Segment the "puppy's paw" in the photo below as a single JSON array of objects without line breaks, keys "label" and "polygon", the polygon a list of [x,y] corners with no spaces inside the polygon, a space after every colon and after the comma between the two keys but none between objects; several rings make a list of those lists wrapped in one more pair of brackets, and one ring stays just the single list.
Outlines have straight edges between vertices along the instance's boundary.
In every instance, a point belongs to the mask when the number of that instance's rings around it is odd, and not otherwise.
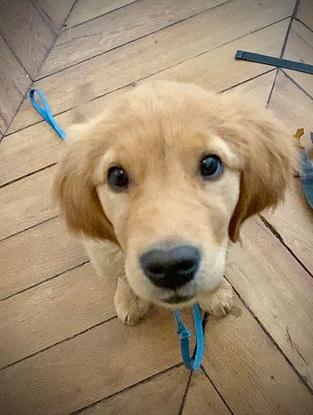
[{"label": "puppy's paw", "polygon": [[224,280],[221,286],[215,293],[205,296],[204,296],[199,299],[199,303],[202,309],[212,315],[219,318],[223,317],[228,314],[231,310],[233,306],[234,298],[233,294],[233,290],[230,284],[225,280]]},{"label": "puppy's paw", "polygon": [[117,287],[114,298],[114,303],[118,318],[119,318],[122,323],[133,326],[137,324],[145,315],[149,308],[149,304],[135,295],[129,286],[127,281],[123,278],[119,278]]},{"label": "puppy's paw", "polygon": [[145,315],[149,308],[149,304],[141,299],[137,298],[138,299],[133,299],[128,303],[115,302],[115,306],[118,318],[124,324],[132,326],[136,325]]}]

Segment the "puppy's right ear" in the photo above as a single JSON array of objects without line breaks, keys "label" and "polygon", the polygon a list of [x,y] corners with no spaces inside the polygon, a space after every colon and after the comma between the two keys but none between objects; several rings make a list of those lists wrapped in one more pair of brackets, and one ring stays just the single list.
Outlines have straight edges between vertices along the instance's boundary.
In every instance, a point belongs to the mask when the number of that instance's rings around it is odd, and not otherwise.
[{"label": "puppy's right ear", "polygon": [[96,141],[88,138],[89,139],[82,139],[70,145],[71,147],[63,159],[59,164],[53,190],[54,197],[57,201],[68,226],[71,230],[77,233],[81,233],[89,237],[109,240],[118,244],[112,225],[106,216],[101,205],[96,189],[94,177],[95,168],[98,164],[100,158],[103,154],[101,149]]}]

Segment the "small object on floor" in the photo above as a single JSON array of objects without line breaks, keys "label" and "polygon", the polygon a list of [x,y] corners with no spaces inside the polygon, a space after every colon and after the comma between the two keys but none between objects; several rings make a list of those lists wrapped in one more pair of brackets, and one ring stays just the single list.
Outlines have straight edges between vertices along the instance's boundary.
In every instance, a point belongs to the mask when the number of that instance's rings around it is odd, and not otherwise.
[{"label": "small object on floor", "polygon": [[298,129],[297,130],[294,136],[298,141],[299,139],[299,143],[301,138],[304,134],[304,128],[300,128]]},{"label": "small object on floor", "polygon": [[180,310],[174,310],[173,314],[175,318],[177,326],[177,333],[180,337],[181,345],[181,351],[184,363],[186,367],[190,370],[196,370],[200,368],[203,359],[204,353],[204,335],[202,323],[202,315],[200,307],[198,303],[192,305],[193,316],[195,332],[196,336],[196,347],[194,357],[190,357],[189,342],[189,338],[191,337],[191,333],[188,329],[184,323],[182,319]]},{"label": "small object on floor", "polygon": [[283,68],[287,69],[306,73],[313,74],[313,65],[308,64],[300,62],[283,59],[274,57],[241,50],[237,50],[235,57],[235,59],[248,61],[267,65],[274,66],[278,68]]},{"label": "small object on floor", "polygon": [[54,117],[51,109],[46,98],[44,93],[40,89],[32,88],[29,93],[29,97],[32,105],[35,109],[41,116],[54,130],[62,140],[66,140],[66,134],[64,130],[60,127]]}]

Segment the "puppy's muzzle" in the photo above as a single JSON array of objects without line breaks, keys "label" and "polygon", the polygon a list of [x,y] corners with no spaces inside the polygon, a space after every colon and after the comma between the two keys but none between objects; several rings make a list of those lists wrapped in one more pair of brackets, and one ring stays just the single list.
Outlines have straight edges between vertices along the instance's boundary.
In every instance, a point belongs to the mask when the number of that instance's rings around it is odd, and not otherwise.
[{"label": "puppy's muzzle", "polygon": [[153,249],[143,254],[140,258],[140,264],[145,274],[155,286],[175,290],[191,281],[194,277],[199,267],[201,256],[199,249],[189,245],[183,245],[179,246],[176,246],[169,249]]}]

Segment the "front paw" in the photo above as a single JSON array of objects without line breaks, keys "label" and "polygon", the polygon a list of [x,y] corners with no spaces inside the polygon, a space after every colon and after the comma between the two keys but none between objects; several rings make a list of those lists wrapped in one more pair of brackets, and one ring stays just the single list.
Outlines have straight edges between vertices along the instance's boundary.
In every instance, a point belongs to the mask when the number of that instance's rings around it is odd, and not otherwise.
[{"label": "front paw", "polygon": [[199,299],[199,304],[203,311],[207,312],[215,317],[219,318],[223,317],[228,314],[231,310],[233,306],[234,300],[233,289],[229,283],[224,279],[221,287],[214,293],[205,295]]},{"label": "front paw", "polygon": [[133,326],[137,324],[145,315],[149,308],[149,304],[135,295],[129,286],[126,280],[118,278],[118,284],[117,289],[114,298],[114,303],[118,318],[124,324]]}]

